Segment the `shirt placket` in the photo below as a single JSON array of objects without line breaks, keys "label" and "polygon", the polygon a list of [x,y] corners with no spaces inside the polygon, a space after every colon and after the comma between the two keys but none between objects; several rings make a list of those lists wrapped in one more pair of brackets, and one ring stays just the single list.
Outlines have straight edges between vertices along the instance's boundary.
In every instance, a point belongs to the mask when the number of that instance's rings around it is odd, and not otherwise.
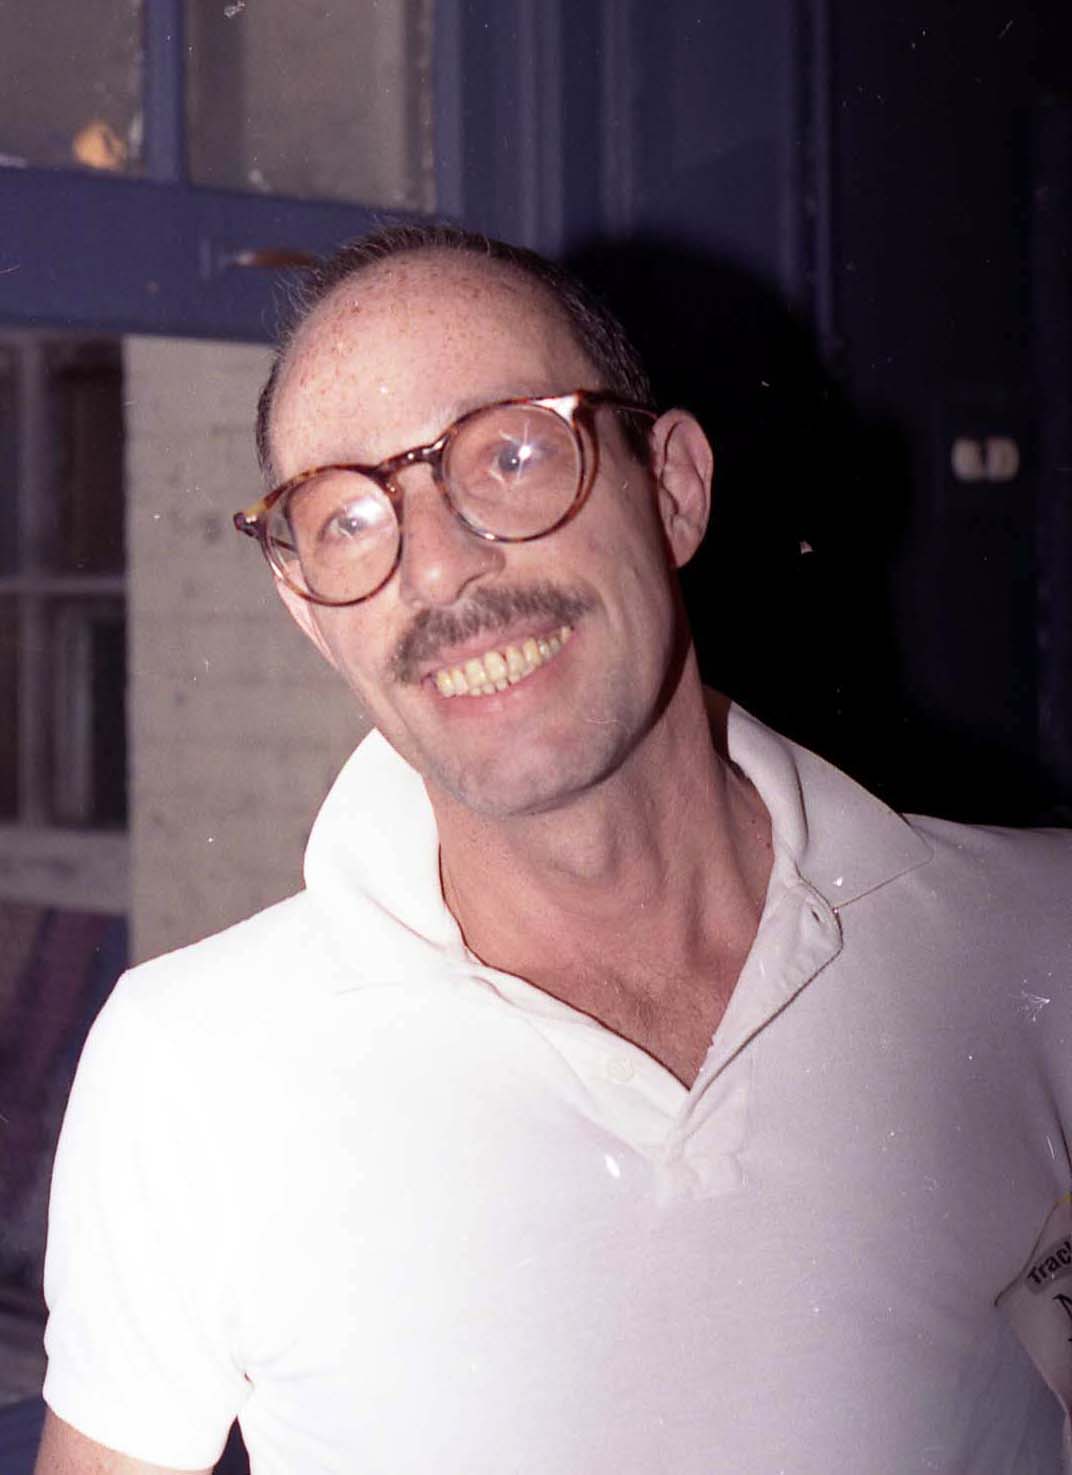
[{"label": "shirt placket", "polygon": [[644,1159],[653,1171],[657,1198],[685,1193],[700,1197],[734,1190],[741,1182],[740,1154],[746,1143],[754,1073],[751,1046],[765,1028],[840,950],[841,936],[836,914],[787,862],[775,876],[753,947],[695,1082],[687,1089],[672,1073],[636,1045],[522,980],[479,968],[485,987],[489,981],[502,1002],[519,1010],[576,1075],[595,1118],[624,1147]]}]

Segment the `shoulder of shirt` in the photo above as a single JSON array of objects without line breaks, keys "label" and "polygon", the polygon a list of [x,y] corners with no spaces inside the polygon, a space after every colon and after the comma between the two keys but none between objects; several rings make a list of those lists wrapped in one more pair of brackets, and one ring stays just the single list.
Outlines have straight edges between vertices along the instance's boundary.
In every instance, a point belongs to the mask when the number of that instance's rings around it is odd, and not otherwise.
[{"label": "shoulder of shirt", "polygon": [[243,1020],[245,1028],[255,1019],[311,1007],[333,965],[313,918],[309,895],[303,890],[216,934],[134,966],[119,981],[105,1010],[121,1010],[132,1020],[136,1015],[151,1016],[156,1028],[194,1026],[211,1019],[213,1029],[226,1029],[229,1017]]},{"label": "shoulder of shirt", "polygon": [[1041,887],[1047,891],[1056,889],[1072,900],[1072,829],[1015,829],[1003,827],[965,824],[931,817],[907,815],[907,823],[933,847],[935,868],[962,869],[985,878],[991,884],[1000,884],[1017,891]]},{"label": "shoulder of shirt", "polygon": [[980,970],[1002,979],[1010,970],[1027,975],[1040,968],[1049,976],[1072,976],[1072,833],[1064,830],[1021,830],[963,824],[930,817],[910,815],[905,820],[931,849],[931,859],[898,880],[896,893],[910,909],[905,920],[914,917],[921,945],[948,948],[954,953],[966,946],[978,955]]},{"label": "shoulder of shirt", "polygon": [[[93,1025],[79,1067],[82,1101],[102,1092],[123,1096],[134,1090],[161,1102],[198,1100],[202,1118],[218,1111],[228,1122],[244,1119],[244,1103],[271,1089],[295,1061],[324,1056],[332,1040],[370,1037],[405,1004],[405,990],[365,985],[364,969],[345,968],[326,939],[308,892],[302,891],[217,934],[135,966],[120,978]],[[362,995],[359,1015],[352,1001],[340,1011],[342,981]]]}]

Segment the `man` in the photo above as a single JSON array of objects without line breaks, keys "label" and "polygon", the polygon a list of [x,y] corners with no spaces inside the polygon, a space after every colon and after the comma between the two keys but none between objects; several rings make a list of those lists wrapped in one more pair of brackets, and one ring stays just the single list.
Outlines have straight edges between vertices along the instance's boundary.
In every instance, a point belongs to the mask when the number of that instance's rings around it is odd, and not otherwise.
[{"label": "man", "polygon": [[1067,1232],[1072,848],[1066,835],[1009,836],[930,821],[907,823],[835,771],[701,688],[674,576],[696,548],[706,521],[713,457],[699,425],[680,409],[654,415],[644,376],[617,326],[545,262],[456,232],[403,229],[357,243],[322,273],[262,400],[261,442],[275,491],[236,520],[262,541],[287,609],[368,710],[376,728],[344,770],[310,838],[305,892],[216,938],[136,970],[120,984],[86,1047],[57,1162],[48,1270],[50,1415],[39,1471],[209,1469],[237,1415],[257,1471],[734,1475],[1057,1470],[1066,1379],[1061,1245]]}]

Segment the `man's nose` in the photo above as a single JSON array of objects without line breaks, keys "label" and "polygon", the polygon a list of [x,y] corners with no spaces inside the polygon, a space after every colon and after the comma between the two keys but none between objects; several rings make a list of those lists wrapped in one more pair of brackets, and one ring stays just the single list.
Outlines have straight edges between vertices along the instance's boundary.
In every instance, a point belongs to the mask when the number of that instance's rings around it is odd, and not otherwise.
[{"label": "man's nose", "polygon": [[414,606],[444,606],[452,604],[472,585],[499,572],[505,564],[503,545],[480,538],[466,529],[453,513],[441,491],[427,470],[416,468],[406,476],[402,526],[403,540],[399,572],[401,597],[404,603]]}]

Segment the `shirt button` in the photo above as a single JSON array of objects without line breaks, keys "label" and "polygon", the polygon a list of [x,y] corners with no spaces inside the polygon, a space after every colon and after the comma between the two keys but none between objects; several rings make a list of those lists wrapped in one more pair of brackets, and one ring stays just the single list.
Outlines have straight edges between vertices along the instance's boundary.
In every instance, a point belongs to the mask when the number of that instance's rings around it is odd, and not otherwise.
[{"label": "shirt button", "polygon": [[607,1057],[604,1068],[608,1078],[616,1083],[625,1084],[632,1080],[636,1072],[635,1064],[629,1056],[621,1054]]}]

